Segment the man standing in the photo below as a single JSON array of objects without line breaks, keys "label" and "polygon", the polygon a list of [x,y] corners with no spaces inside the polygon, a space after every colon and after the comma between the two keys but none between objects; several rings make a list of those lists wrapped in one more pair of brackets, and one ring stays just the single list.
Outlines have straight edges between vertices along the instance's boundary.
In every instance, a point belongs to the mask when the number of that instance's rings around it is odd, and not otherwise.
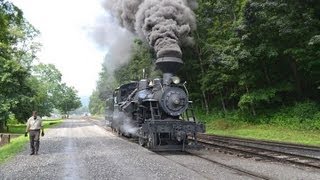
[{"label": "man standing", "polygon": [[29,134],[30,142],[31,154],[29,155],[37,155],[38,153],[40,142],[40,130],[42,130],[41,135],[42,136],[44,136],[44,130],[42,122],[42,119],[38,116],[36,111],[33,111],[33,113],[32,117],[29,118],[27,122],[26,127],[25,137],[27,137],[28,132]]}]

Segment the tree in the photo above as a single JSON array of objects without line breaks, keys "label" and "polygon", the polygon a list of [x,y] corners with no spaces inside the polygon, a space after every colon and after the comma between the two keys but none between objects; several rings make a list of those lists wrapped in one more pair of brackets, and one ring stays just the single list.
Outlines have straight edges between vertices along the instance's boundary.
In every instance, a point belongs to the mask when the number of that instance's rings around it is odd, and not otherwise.
[{"label": "tree", "polygon": [[[234,108],[238,97],[238,90],[237,85],[239,74],[238,58],[245,55],[238,56],[240,40],[236,36],[236,28],[241,15],[241,10],[242,4],[246,1],[240,0],[236,1],[224,0],[208,0],[210,1],[199,0],[199,7],[196,12],[198,22],[198,29],[194,34],[196,43],[191,61],[188,57],[184,57],[187,67],[195,67],[194,71],[199,72],[193,82],[188,84],[192,86],[195,85],[193,89],[199,93],[194,93],[199,96],[193,99],[202,99],[202,104],[208,113],[209,106],[220,107],[225,113],[229,107]],[[185,73],[189,75],[195,74],[190,71]],[[189,53],[186,55],[190,56]]]},{"label": "tree", "polygon": [[9,61],[1,57],[0,58],[0,113],[0,130],[3,130],[6,123],[5,123],[9,116],[10,112],[14,109],[18,107],[20,101],[25,99],[28,97],[27,94],[28,93],[30,89],[26,83],[25,82],[27,76],[29,76],[28,72],[20,65],[17,62],[13,61]]},{"label": "tree", "polygon": [[99,98],[99,93],[98,91],[94,91],[91,95],[90,97],[89,106],[89,112],[94,115],[99,115],[104,113],[105,107],[105,100],[101,100],[100,96]]},{"label": "tree", "polygon": [[81,107],[81,104],[80,97],[77,96],[77,92],[73,87],[69,87],[65,84],[61,84],[60,89],[61,90],[57,96],[54,97],[57,98],[57,102],[56,107],[60,112],[67,115],[68,117],[69,112]]},{"label": "tree", "polygon": [[130,82],[130,81],[139,80],[143,78],[143,69],[145,72],[145,79],[146,77],[150,78],[159,76],[159,72],[155,71],[155,67],[153,64],[153,58],[151,49],[143,42],[137,39],[133,42],[133,47],[130,60],[128,63],[120,67],[116,70],[114,75],[117,83],[122,84]]},{"label": "tree", "polygon": [[37,49],[32,39],[39,33],[23,18],[23,12],[11,3],[6,1],[1,1],[0,4],[0,90],[0,115],[0,131],[4,129],[9,114],[13,112],[19,112],[19,109],[27,105],[29,98],[34,94],[28,83],[28,78],[30,77],[29,68],[32,61],[35,57],[35,53]]},{"label": "tree", "polygon": [[[192,32],[195,42],[193,47],[182,45],[184,67],[177,73],[180,77],[188,82],[188,87],[191,98],[198,107],[205,108],[207,112],[217,110],[226,113],[233,111],[253,117],[265,112],[294,104],[298,102],[311,100],[320,102],[320,10],[320,1],[314,0],[301,1],[277,0],[198,0],[199,5],[195,12],[197,20],[197,30]],[[142,68],[146,69],[148,77],[154,77],[152,73],[153,67],[153,52],[139,40],[135,40],[130,62],[120,67],[115,71],[114,78],[117,84],[122,84],[134,80],[139,80],[142,76]],[[107,81],[102,81],[97,90],[98,95],[101,88],[110,85]],[[93,101],[97,94],[93,93]],[[105,74],[100,77],[107,77]]]},{"label": "tree", "polygon": [[240,65],[242,68],[242,82],[247,92],[241,97],[239,104],[241,106],[248,102],[257,106],[261,104],[281,102],[299,101],[309,98],[317,98],[316,79],[320,79],[316,75],[320,70],[316,70],[319,63],[319,51],[314,49],[314,45],[311,40],[318,35],[320,27],[319,15],[320,5],[319,1],[289,1],[285,0],[279,1],[269,1],[265,0],[256,2],[252,1],[248,1],[244,7],[243,20],[238,29],[239,35],[242,40],[242,48],[246,50],[250,55],[247,59],[243,60]]},{"label": "tree", "polygon": [[[89,110],[91,114],[103,114],[105,107],[105,101],[112,96],[115,88],[120,85],[126,83],[131,82],[129,81],[139,80],[143,78],[143,69],[145,73],[145,78],[150,78],[159,76],[159,72],[154,70],[152,59],[152,54],[150,49],[141,41],[136,39],[133,43],[132,55],[129,62],[119,67],[113,72],[107,68],[108,66],[106,63],[102,65],[102,70],[99,75],[99,80],[98,80],[96,89],[90,97]],[[105,62],[108,62],[107,58]]]},{"label": "tree", "polygon": [[59,99],[57,98],[61,92],[62,91],[61,86],[62,75],[60,71],[52,64],[45,64],[41,63],[33,67],[33,76],[37,79],[35,80],[39,82],[35,82],[37,88],[39,95],[43,97],[38,99],[37,103],[42,107],[37,109],[41,109],[42,113],[40,114],[45,115],[50,115],[53,109],[58,103]]},{"label": "tree", "polygon": [[113,92],[117,85],[116,86],[116,82],[114,78],[114,77],[111,72],[109,72],[105,64],[104,65],[103,63],[101,72],[99,74],[99,79],[97,82],[97,87],[96,87],[98,95],[101,100],[104,100],[111,96],[112,96]]}]

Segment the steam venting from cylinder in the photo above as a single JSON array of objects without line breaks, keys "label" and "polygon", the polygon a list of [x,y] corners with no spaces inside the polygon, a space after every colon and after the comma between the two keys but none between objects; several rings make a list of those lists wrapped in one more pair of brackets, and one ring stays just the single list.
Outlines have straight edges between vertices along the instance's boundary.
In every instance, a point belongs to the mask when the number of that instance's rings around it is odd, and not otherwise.
[{"label": "steam venting from cylinder", "polygon": [[158,58],[156,62],[157,67],[165,73],[175,74],[178,69],[179,69],[183,63],[181,59],[182,55],[180,44],[192,44],[193,40],[190,33],[196,29],[196,23],[195,16],[192,10],[196,8],[197,4],[196,0],[115,0],[113,5],[108,8],[112,8],[114,13],[118,18],[122,26],[138,35],[141,39],[146,41],[155,51]]}]

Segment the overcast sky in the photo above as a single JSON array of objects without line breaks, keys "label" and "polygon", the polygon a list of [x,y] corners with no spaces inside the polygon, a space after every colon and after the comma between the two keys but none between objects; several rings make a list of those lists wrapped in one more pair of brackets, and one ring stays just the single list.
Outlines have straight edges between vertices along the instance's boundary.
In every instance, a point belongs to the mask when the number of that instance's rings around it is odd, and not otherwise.
[{"label": "overcast sky", "polygon": [[[100,0],[10,0],[23,11],[25,16],[29,22],[41,32],[40,41],[43,45],[42,50],[39,54],[39,58],[40,62],[53,64],[60,70],[63,75],[63,81],[67,83],[70,86],[74,86],[79,92],[79,96],[89,96],[94,88],[98,79],[98,74],[101,69],[101,63],[103,62],[103,58],[107,51],[108,50],[97,46],[89,36],[87,31],[96,23],[97,19],[106,14],[100,4]],[[107,26],[109,23],[112,27],[112,23],[105,22]]]}]

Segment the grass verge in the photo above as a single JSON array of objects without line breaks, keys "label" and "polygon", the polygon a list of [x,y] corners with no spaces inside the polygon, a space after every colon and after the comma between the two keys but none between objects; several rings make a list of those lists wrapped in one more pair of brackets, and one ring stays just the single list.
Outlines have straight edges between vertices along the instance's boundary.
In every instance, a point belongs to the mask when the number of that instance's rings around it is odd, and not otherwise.
[{"label": "grass verge", "polygon": [[314,131],[306,130],[296,130],[288,128],[268,124],[256,125],[243,122],[236,122],[225,120],[217,120],[206,123],[206,133],[211,134],[238,137],[256,139],[267,140],[272,141],[285,142],[308,145],[320,146],[320,131],[312,130]]},{"label": "grass verge", "polygon": [[[1,147],[0,148],[0,164],[5,162],[9,159],[13,157],[18,153],[22,151],[25,146],[25,145],[29,140],[30,139],[23,136],[26,126],[23,124],[20,125],[10,125],[9,128],[9,133],[22,134],[22,135],[16,138],[12,139],[10,144],[5,145]],[[53,127],[62,123],[62,120],[45,120],[43,121],[44,127],[45,129]]]},{"label": "grass verge", "polygon": [[26,143],[27,143],[29,139],[23,136],[19,136],[19,137],[12,139],[11,143],[0,147],[0,164],[4,162],[14,156],[18,153],[24,148]]}]

